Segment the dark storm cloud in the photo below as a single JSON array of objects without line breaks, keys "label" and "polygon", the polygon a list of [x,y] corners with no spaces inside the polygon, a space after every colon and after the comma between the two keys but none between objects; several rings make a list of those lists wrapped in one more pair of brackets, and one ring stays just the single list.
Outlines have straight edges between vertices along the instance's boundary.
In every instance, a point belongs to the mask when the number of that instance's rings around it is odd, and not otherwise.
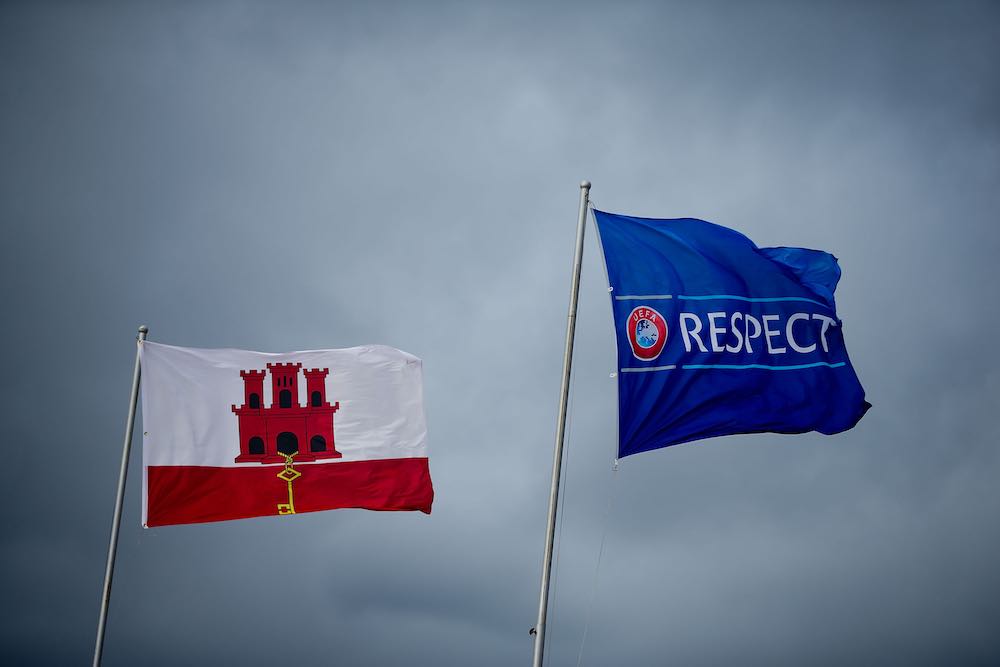
[{"label": "dark storm cloud", "polygon": [[[432,516],[342,512],[143,531],[139,526],[139,451],[132,459],[105,664],[525,664],[535,612],[578,183],[588,177],[600,208],[650,216],[695,215],[737,228],[762,245],[800,245],[833,251],[845,272],[837,296],[849,351],[875,407],[854,431],[838,436],[742,436],[677,447],[624,460],[612,484],[615,417],[614,348],[603,268],[592,236],[586,249],[549,660],[575,665],[585,622],[590,619],[583,664],[991,664],[999,657],[1000,583],[992,557],[1000,549],[996,407],[1000,378],[995,352],[1000,154],[1000,16],[994,4],[707,3],[594,5],[225,4],[7,3],[0,8],[0,275],[6,288],[4,413],[8,470],[2,489],[3,655],[12,665],[85,663],[92,647],[136,324],[151,324],[153,340],[183,345],[281,350],[387,343],[423,357],[436,501]],[[608,533],[596,585],[595,566],[604,525]]]}]

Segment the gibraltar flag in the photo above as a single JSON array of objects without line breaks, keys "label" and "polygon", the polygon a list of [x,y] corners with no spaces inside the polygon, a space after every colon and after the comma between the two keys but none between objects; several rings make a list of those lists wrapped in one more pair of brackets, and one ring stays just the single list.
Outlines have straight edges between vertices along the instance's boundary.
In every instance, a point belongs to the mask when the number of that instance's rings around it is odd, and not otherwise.
[{"label": "gibraltar flag", "polygon": [[426,448],[426,427],[422,398],[422,360],[392,347],[373,345],[343,349],[271,354],[231,349],[195,349],[140,342],[143,424],[143,523],[145,527],[298,513],[340,508],[431,511],[433,495]]}]

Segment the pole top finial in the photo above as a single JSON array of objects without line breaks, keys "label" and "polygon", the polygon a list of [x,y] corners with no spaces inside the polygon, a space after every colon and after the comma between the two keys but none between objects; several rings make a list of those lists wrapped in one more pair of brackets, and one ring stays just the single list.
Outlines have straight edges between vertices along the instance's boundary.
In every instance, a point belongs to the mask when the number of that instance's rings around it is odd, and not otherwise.
[{"label": "pole top finial", "polygon": [[138,332],[141,334],[147,334],[149,330],[148,326],[146,325],[140,325],[138,328]]},{"label": "pole top finial", "polygon": [[590,189],[591,187],[591,182],[587,180],[583,180],[579,186],[583,189]]}]

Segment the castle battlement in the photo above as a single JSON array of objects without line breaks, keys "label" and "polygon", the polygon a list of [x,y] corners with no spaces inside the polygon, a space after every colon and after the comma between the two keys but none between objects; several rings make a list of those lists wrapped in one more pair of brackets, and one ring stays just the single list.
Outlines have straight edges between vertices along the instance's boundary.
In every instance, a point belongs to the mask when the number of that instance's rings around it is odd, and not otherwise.
[{"label": "castle battlement", "polygon": [[273,372],[278,371],[295,371],[302,368],[302,363],[267,363],[267,368]]},{"label": "castle battlement", "polygon": [[235,462],[281,463],[285,461],[285,455],[294,455],[297,462],[341,457],[334,447],[334,413],[339,410],[339,402],[330,405],[326,396],[326,379],[329,374],[329,368],[305,370],[307,405],[299,403],[298,371],[303,368],[301,363],[267,363],[272,385],[271,406],[263,407],[263,384],[267,373],[262,370],[241,370],[240,374],[244,381],[245,400],[243,406],[232,405],[232,411],[239,418],[240,453]]}]

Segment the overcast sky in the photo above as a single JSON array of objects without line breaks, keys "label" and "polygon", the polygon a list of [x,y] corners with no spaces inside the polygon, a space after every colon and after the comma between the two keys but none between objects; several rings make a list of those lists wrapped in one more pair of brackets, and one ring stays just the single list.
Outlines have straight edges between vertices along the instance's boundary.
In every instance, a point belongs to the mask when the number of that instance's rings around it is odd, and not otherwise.
[{"label": "overcast sky", "polygon": [[177,345],[277,351],[383,343],[423,357],[435,504],[433,514],[343,511],[141,530],[139,450],[132,456],[105,654],[110,665],[367,665],[500,666],[528,664],[535,618],[580,179],[590,179],[599,209],[652,217],[696,216],[738,229],[760,244],[817,247],[839,256],[844,275],[836,296],[849,352],[873,408],[854,430],[837,436],[732,436],[636,455],[612,475],[616,417],[613,334],[603,266],[590,227],[584,263],[562,519],[549,629],[548,665],[568,665],[588,665],[983,665],[1000,663],[999,310],[1000,202],[1000,7],[995,3],[474,3],[4,2],[0,7],[0,268],[4,289],[3,444],[0,659],[6,664],[70,665],[89,662],[93,646],[138,324],[150,325],[150,339]]}]

